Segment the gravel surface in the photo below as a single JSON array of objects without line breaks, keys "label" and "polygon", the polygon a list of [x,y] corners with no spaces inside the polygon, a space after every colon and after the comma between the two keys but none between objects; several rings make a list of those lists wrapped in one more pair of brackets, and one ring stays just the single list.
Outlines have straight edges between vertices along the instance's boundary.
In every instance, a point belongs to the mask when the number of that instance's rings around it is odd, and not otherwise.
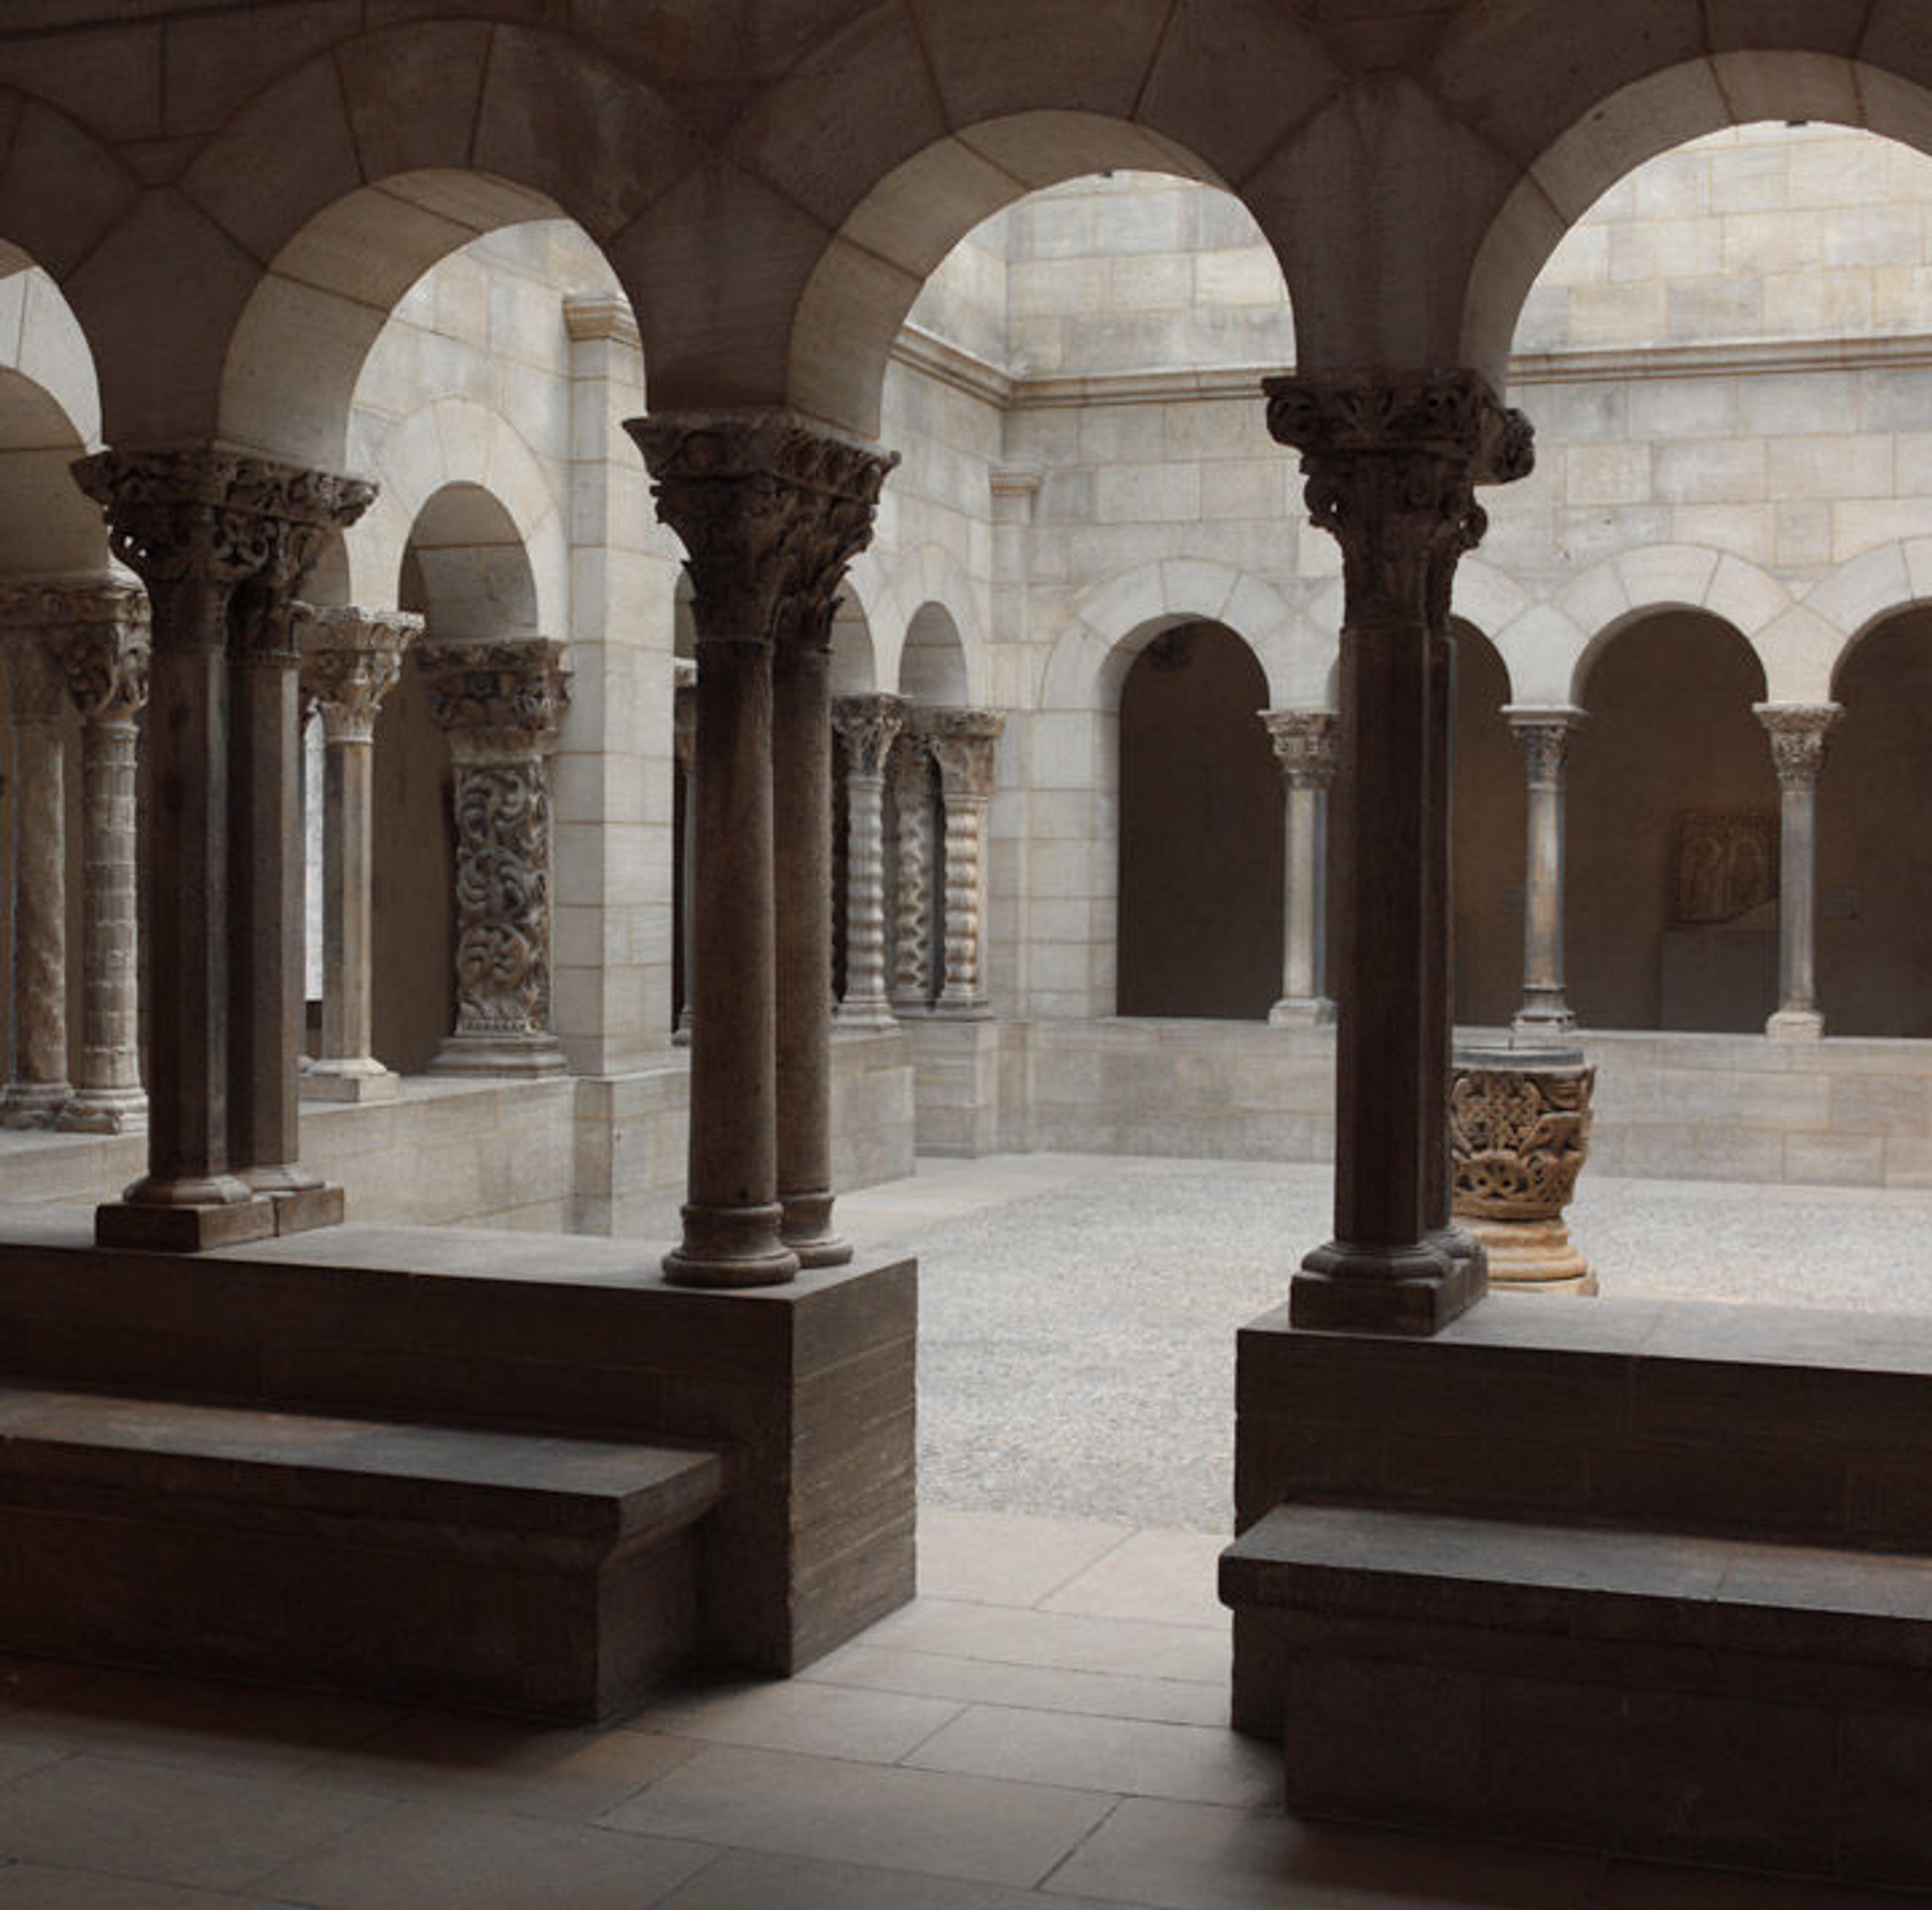
[{"label": "gravel surface", "polygon": [[[935,1163],[912,1180],[846,1197],[839,1211],[855,1237],[914,1247],[921,1262],[920,1492],[926,1503],[944,1508],[1016,1511],[1218,1531],[1228,1525],[1232,1466],[1232,1336],[1240,1324],[1282,1300],[1298,1256],[1330,1232],[1329,1170],[1307,1165],[1061,1156]],[[1932,1193],[1592,1179],[1586,1173],[1569,1221],[1608,1292],[1899,1311],[1932,1309]]]}]

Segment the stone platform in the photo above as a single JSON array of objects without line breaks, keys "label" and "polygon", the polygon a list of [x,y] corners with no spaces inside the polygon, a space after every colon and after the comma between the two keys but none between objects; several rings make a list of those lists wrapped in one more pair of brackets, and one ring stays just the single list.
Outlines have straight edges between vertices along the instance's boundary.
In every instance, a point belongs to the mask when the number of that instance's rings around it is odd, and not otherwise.
[{"label": "stone platform", "polygon": [[[338,1578],[406,1498],[424,1544],[464,1558],[469,1612],[517,1610],[518,1578],[580,1538],[580,1599],[596,1606],[630,1532],[658,1522],[691,1531],[688,1590],[664,1580],[610,1618],[618,1632],[681,1612],[682,1636],[656,1640],[526,1627],[521,1672],[548,1696],[416,1676],[405,1654],[396,1684],[487,1704],[605,1716],[640,1696],[650,1675],[584,1677],[584,1657],[645,1667],[697,1660],[782,1675],[806,1665],[912,1595],[916,1267],[903,1258],[809,1275],[784,1288],[718,1294],[668,1288],[639,1248],[571,1237],[353,1225],[188,1257],[92,1248],[84,1212],[45,1206],[0,1209],[1,1422],[9,1397],[88,1424],[88,1486],[76,1482],[62,1435],[9,1449],[0,1503],[64,1522],[87,1518],[97,1486],[139,1499],[152,1530],[112,1570],[166,1558],[168,1605],[220,1610],[242,1557],[252,1553],[267,1600],[294,1546],[267,1507],[308,1511],[334,1528]],[[144,1636],[136,1601],[89,1635],[21,1615],[15,1645],[140,1662],[209,1663],[158,1615]],[[267,1675],[353,1688],[340,1647],[320,1638]],[[148,1495],[160,1453],[181,1504]],[[80,1603],[76,1583],[54,1572],[44,1594]],[[386,1591],[357,1607],[361,1621],[380,1624]],[[88,1411],[83,1393],[120,1402]],[[19,1616],[0,1598],[0,1628]],[[688,1517],[668,1518],[665,1492]]]},{"label": "stone platform", "polygon": [[1932,1885],[1932,1318],[1610,1300],[1561,1309],[1494,1297],[1428,1342],[1294,1331],[1280,1309],[1241,1332],[1238,1381],[1237,1542],[1222,1558],[1222,1596],[1235,1611],[1234,1722],[1282,1744],[1292,1811],[1914,1887]]}]

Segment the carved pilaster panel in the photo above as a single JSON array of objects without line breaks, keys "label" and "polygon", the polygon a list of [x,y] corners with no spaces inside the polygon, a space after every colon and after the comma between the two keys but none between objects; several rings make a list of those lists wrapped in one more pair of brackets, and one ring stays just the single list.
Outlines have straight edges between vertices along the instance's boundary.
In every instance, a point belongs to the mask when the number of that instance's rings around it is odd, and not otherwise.
[{"label": "carved pilaster panel", "polygon": [[301,655],[301,688],[303,700],[320,712],[326,739],[332,742],[370,742],[381,705],[400,677],[403,655],[422,634],[424,619],[413,614],[347,607],[319,609],[300,604],[296,607],[295,634]]}]

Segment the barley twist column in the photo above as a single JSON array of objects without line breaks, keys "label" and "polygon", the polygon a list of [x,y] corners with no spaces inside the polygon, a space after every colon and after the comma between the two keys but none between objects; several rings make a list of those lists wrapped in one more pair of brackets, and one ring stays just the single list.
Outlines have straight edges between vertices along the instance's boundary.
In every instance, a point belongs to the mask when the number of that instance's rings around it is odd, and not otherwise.
[{"label": "barley twist column", "polygon": [[432,718],[448,736],[454,770],[456,1020],[430,1066],[433,1074],[545,1078],[566,1072],[566,1056],[550,1024],[550,896],[552,844],[548,764],[569,700],[570,672],[560,641],[534,636],[494,641],[418,644],[415,654],[428,681]]},{"label": "barley twist column", "polygon": [[1514,1045],[1562,1044],[1576,1027],[1564,991],[1564,779],[1569,739],[1585,712],[1570,708],[1544,709],[1510,706],[1503,712],[1525,754],[1528,800],[1522,1002],[1511,1023]]},{"label": "barley twist column", "polygon": [[675,663],[674,734],[675,758],[683,789],[682,825],[680,854],[679,905],[682,988],[673,1040],[676,1045],[688,1045],[692,1024],[691,999],[694,957],[693,901],[695,891],[696,826],[694,767],[696,721],[696,668],[694,664],[680,658]]},{"label": "barley twist column", "polygon": [[1780,795],[1779,1007],[1767,1022],[1766,1033],[1773,1039],[1806,1040],[1821,1038],[1825,1025],[1816,1003],[1816,787],[1825,758],[1827,736],[1843,715],[1840,705],[1762,704],[1753,707],[1769,737]]},{"label": "barley twist column", "polygon": [[12,1069],[0,1101],[0,1119],[13,1128],[50,1127],[72,1095],[68,1060],[65,804],[66,704],[62,626],[69,602],[58,586],[28,585],[10,589],[0,603],[0,619],[5,622],[4,658],[12,691],[14,895],[12,919],[14,997]]},{"label": "barley twist column", "polygon": [[1480,541],[1486,522],[1473,486],[1525,475],[1533,461],[1528,421],[1502,407],[1479,374],[1430,372],[1375,381],[1340,374],[1267,380],[1269,428],[1278,441],[1300,450],[1310,516],[1342,546],[1345,594],[1341,648],[1340,747],[1352,778],[1338,902],[1346,957],[1337,1015],[1336,1238],[1307,1256],[1291,1288],[1291,1318],[1302,1326],[1432,1333],[1480,1295],[1486,1276],[1480,1249],[1450,1231],[1446,1122],[1450,1045],[1448,760],[1453,719],[1449,598],[1456,561]]},{"label": "barley twist column", "polygon": [[932,710],[926,721],[932,756],[939,772],[944,823],[945,978],[935,1012],[949,1017],[984,1019],[991,1012],[982,979],[985,881],[983,855],[986,817],[994,785],[994,745],[1004,726],[1004,717],[994,711],[960,709]]},{"label": "barley twist column", "polygon": [[148,696],[149,662],[148,610],[146,593],[131,584],[105,580],[89,588],[68,637],[64,657],[68,696],[81,714],[83,841],[82,946],[82,1036],[75,1094],[60,1114],[57,1125],[65,1130],[102,1133],[140,1131],[147,1123],[148,1099],[140,1076],[136,842],[137,717]]},{"label": "barley twist column", "polygon": [[113,551],[148,586],[152,635],[148,742],[154,773],[143,845],[152,880],[149,1173],[96,1217],[101,1243],[193,1249],[339,1218],[341,1198],[297,1165],[297,1064],[302,998],[298,700],[290,609],[301,582],[328,541],[355,520],[374,496],[370,484],[210,447],[93,455],[74,465],[76,481],[104,511]]},{"label": "barley twist column", "polygon": [[898,1016],[924,1013],[931,1005],[930,893],[929,839],[934,799],[934,771],[928,740],[920,727],[921,712],[909,709],[889,765],[896,805],[892,1004]]},{"label": "barley twist column", "polygon": [[1306,1027],[1333,1022],[1335,1006],[1324,992],[1326,867],[1326,802],[1336,769],[1336,718],[1325,709],[1295,709],[1261,712],[1287,784],[1283,997],[1270,1009],[1269,1022],[1275,1027]]},{"label": "barley twist column", "polygon": [[[794,1237],[812,1253],[838,1251],[829,1231],[830,814],[829,670],[799,655],[775,724],[772,649],[778,641],[800,652],[828,647],[836,588],[845,564],[867,538],[886,460],[774,412],[721,412],[650,417],[628,423],[650,468],[658,514],[684,543],[696,632],[695,855],[689,1171],[682,1242],[664,1261],[668,1280],[700,1286],[750,1286],[789,1281],[801,1264]],[[778,867],[802,916],[787,925],[787,958],[778,949]],[[788,817],[785,843],[775,844],[774,789]]]},{"label": "barley twist column", "polygon": [[848,849],[847,867],[846,987],[835,1018],[841,1026],[882,1030],[897,1026],[887,988],[884,900],[884,796],[886,766],[901,730],[905,706],[898,697],[883,694],[841,697],[834,706],[834,724],[846,751]]},{"label": "barley twist column", "polygon": [[374,733],[380,704],[400,677],[403,653],[424,628],[418,616],[350,608],[304,609],[298,620],[302,692],[320,712],[324,742],[322,844],[322,1015],[320,1050],[302,1078],[303,1092],[317,1099],[360,1102],[393,1099],[398,1091],[398,1077],[372,1054],[372,799]]}]

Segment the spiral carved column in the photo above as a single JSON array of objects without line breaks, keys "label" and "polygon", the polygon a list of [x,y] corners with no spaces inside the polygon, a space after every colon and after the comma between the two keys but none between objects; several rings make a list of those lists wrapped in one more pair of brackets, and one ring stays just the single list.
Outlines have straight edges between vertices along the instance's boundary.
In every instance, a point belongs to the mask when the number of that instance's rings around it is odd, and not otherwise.
[{"label": "spiral carved column", "polygon": [[1005,723],[996,711],[961,709],[934,710],[927,718],[926,731],[940,776],[944,823],[945,976],[935,1012],[952,1018],[984,1018],[992,1012],[983,982],[986,821],[994,784],[994,746]]},{"label": "spiral carved column", "polygon": [[910,709],[888,764],[896,812],[893,889],[892,1004],[898,1017],[925,1013],[932,1003],[932,956],[929,929],[932,909],[930,842],[934,807],[934,769],[928,741],[920,724],[920,712]]},{"label": "spiral carved column", "polygon": [[551,1076],[566,1072],[564,1051],[550,1026],[551,825],[548,762],[568,703],[570,674],[561,642],[534,637],[484,643],[422,643],[416,653],[428,681],[432,716],[449,737],[454,778],[457,1012],[454,1028],[430,1066],[432,1073],[491,1076]]},{"label": "spiral carved column", "polygon": [[848,838],[846,916],[846,986],[835,1018],[841,1027],[886,1030],[897,1025],[887,988],[884,899],[884,796],[886,766],[901,729],[905,706],[900,697],[884,694],[843,697],[834,703],[833,724],[844,748],[847,769]]}]

